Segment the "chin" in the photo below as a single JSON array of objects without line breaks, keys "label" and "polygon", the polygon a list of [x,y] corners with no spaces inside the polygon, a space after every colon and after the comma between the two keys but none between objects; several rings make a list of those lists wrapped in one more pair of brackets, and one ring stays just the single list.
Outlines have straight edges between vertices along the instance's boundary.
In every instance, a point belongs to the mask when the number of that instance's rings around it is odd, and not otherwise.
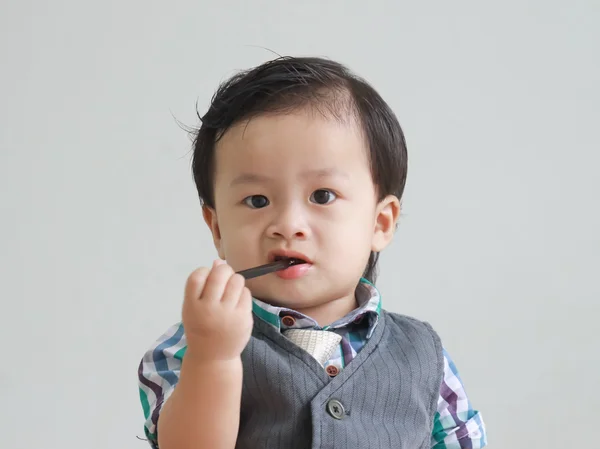
[{"label": "chin", "polygon": [[318,306],[327,303],[332,299],[332,289],[325,287],[321,284],[320,288],[315,288],[315,282],[309,283],[287,283],[283,285],[273,285],[265,286],[252,291],[254,296],[262,301],[275,306],[285,307],[296,310]]},{"label": "chin", "polygon": [[307,302],[306,298],[310,298],[310,295],[300,295],[289,292],[283,293],[268,291],[257,291],[253,296],[266,303],[276,306],[286,307],[293,309],[305,307]]},{"label": "chin", "polygon": [[303,310],[312,309],[321,305],[328,301],[305,301],[294,298],[285,298],[283,299],[273,298],[271,299],[266,299],[262,300],[262,301],[274,306],[288,308],[299,312]]}]

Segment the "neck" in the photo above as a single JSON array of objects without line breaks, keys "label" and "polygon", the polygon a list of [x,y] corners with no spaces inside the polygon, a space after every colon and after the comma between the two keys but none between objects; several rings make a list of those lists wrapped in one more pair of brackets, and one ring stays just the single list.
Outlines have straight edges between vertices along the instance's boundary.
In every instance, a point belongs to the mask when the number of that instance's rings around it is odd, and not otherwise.
[{"label": "neck", "polygon": [[342,318],[358,307],[358,303],[354,293],[336,300],[330,301],[323,304],[313,306],[299,309],[297,311],[314,319],[321,328],[332,323]]}]

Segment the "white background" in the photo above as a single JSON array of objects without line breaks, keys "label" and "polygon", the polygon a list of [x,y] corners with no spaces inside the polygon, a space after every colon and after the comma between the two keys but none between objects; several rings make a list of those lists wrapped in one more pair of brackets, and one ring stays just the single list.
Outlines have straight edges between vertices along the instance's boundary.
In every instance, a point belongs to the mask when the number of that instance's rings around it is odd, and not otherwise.
[{"label": "white background", "polygon": [[142,410],[138,399],[136,369],[142,353],[171,324],[179,319],[183,284],[190,271],[216,257],[204,224],[190,173],[190,140],[173,119],[196,126],[195,102],[203,113],[217,84],[235,72],[274,57],[264,46],[281,54],[327,56],[344,63],[368,79],[394,108],[406,133],[410,160],[404,212],[395,243],[383,255],[379,285],[388,309],[428,320],[436,327],[456,361],[473,402],[486,419],[491,449],[598,447],[600,354],[595,329],[598,314],[600,257],[599,214],[600,3],[594,0],[409,2],[395,1],[115,1],[2,1],[0,8],[0,301],[0,426],[3,449],[59,449],[144,448]]}]

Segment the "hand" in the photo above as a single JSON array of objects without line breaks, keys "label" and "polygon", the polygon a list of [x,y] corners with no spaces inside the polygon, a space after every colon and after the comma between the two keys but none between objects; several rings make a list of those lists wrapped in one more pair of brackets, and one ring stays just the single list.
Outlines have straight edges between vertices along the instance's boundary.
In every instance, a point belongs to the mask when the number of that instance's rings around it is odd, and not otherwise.
[{"label": "hand", "polygon": [[190,275],[186,283],[182,317],[183,324],[188,346],[186,352],[186,358],[193,358],[201,362],[225,361],[238,359],[250,339],[253,323],[251,293],[245,285],[245,279],[240,275],[235,273],[232,268],[223,261],[217,260],[210,269],[206,268],[199,268]]}]

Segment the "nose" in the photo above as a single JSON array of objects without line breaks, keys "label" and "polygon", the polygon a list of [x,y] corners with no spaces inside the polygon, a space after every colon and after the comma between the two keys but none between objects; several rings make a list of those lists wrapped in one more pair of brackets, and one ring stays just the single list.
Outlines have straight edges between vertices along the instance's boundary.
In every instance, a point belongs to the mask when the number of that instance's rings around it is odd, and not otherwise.
[{"label": "nose", "polygon": [[267,229],[267,233],[268,237],[288,240],[297,239],[307,239],[310,235],[310,227],[308,221],[307,213],[299,205],[289,204],[285,206],[273,211],[274,214],[272,220]]}]

